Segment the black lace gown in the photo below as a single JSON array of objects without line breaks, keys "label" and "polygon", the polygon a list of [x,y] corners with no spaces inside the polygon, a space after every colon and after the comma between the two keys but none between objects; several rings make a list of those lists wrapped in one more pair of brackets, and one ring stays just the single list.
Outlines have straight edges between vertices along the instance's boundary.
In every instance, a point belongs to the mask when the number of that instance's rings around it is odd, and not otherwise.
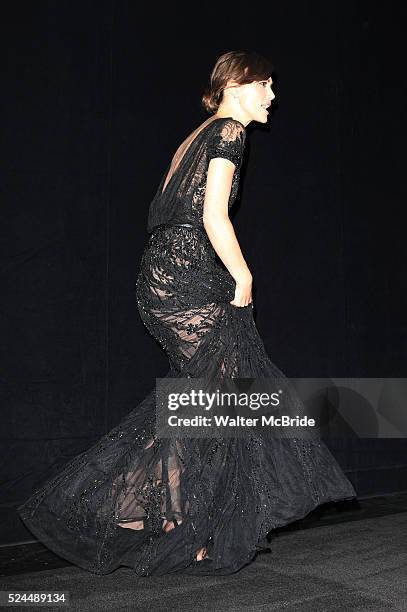
[{"label": "black lace gown", "polygon": [[[159,575],[176,572],[200,574],[230,574],[247,564],[266,543],[265,537],[270,530],[301,518],[322,503],[356,497],[355,490],[322,440],[279,439],[256,434],[241,438],[160,438],[155,435],[155,388],[117,426],[92,447],[69,462],[58,475],[47,481],[18,509],[19,515],[33,534],[55,553],[90,572],[106,575],[120,566],[131,567],[137,575]],[[217,157],[229,159],[235,166],[228,208],[235,201],[246,134],[244,126],[232,118],[210,117],[181,147],[165,174],[150,207],[148,221],[149,239],[143,254],[137,282],[137,301],[142,321],[167,354],[169,361],[168,377],[284,377],[268,356],[254,322],[252,306],[238,307],[233,305],[235,282],[216,254],[205,232],[202,220],[207,170],[210,159]],[[167,533],[163,529],[163,520],[177,519],[179,524]],[[208,558],[196,562],[196,552],[203,547],[207,548]],[[126,521],[137,521],[135,529],[120,527]]]}]

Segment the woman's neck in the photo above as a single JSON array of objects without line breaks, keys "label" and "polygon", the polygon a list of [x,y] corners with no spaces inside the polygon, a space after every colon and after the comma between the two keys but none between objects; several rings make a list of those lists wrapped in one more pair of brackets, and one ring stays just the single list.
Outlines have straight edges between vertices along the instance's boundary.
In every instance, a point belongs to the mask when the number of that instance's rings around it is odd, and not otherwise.
[{"label": "woman's neck", "polygon": [[232,109],[225,107],[220,106],[214,115],[215,117],[222,118],[226,117],[229,118],[229,117],[234,119],[238,121],[245,127],[249,124],[250,120],[249,121],[245,118],[240,115],[242,114],[238,112],[234,109]]}]

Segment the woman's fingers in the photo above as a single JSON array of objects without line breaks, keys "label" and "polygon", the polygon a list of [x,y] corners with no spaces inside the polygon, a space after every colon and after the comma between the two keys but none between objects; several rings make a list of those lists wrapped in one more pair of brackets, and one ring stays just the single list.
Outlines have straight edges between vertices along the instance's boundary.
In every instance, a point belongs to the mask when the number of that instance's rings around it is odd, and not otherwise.
[{"label": "woman's fingers", "polygon": [[234,299],[230,302],[233,305],[239,307],[244,307],[253,302],[252,297],[251,295],[239,296],[235,295]]},{"label": "woman's fingers", "polygon": [[240,307],[244,307],[251,303],[252,303],[252,283],[251,279],[246,282],[240,283],[236,283],[235,290],[235,294],[233,299],[230,303],[235,306]]}]

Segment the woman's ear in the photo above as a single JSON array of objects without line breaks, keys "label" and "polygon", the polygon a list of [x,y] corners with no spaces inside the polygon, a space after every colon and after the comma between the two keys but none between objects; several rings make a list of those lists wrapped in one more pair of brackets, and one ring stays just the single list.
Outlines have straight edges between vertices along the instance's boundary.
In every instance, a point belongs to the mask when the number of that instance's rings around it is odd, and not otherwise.
[{"label": "woman's ear", "polygon": [[238,87],[239,85],[239,84],[236,80],[230,79],[227,82],[225,89],[226,88],[233,87]]}]

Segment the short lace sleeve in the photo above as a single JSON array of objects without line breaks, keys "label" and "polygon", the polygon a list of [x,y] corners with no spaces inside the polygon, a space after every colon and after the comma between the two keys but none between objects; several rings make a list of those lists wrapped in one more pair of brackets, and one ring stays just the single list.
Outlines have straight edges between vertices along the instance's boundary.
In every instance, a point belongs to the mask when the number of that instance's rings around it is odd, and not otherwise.
[{"label": "short lace sleeve", "polygon": [[213,158],[219,157],[229,159],[238,169],[242,161],[245,138],[245,127],[235,119],[227,118],[223,121],[219,121],[212,134],[208,146],[208,162]]}]

